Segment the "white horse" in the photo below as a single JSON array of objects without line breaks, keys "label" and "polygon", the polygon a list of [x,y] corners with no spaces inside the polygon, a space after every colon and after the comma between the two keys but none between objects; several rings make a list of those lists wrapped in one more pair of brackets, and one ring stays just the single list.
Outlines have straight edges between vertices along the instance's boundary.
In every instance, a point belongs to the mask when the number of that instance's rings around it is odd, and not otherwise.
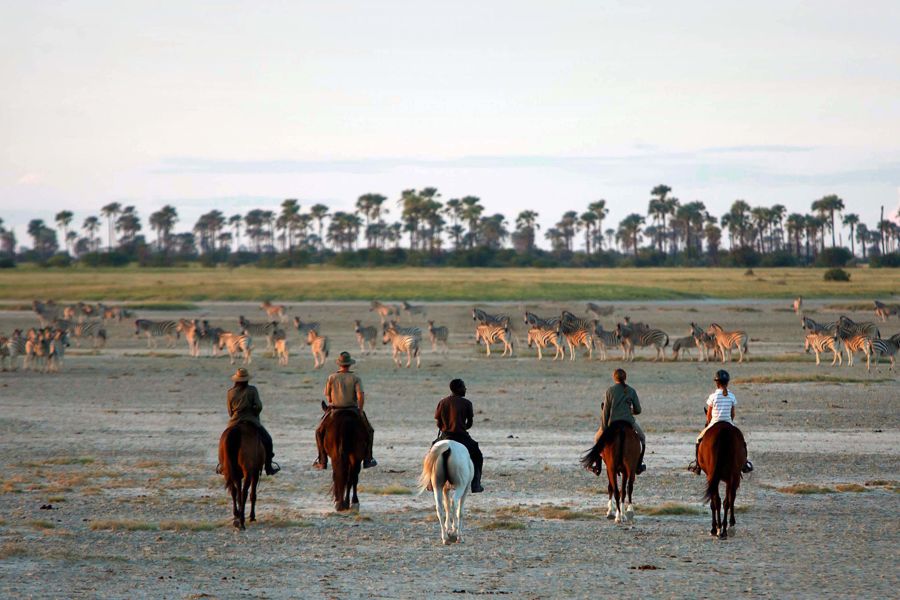
[{"label": "white horse", "polygon": [[419,480],[420,495],[430,483],[434,494],[437,515],[441,528],[441,537],[443,544],[448,545],[454,542],[462,542],[462,515],[464,502],[474,475],[474,466],[467,449],[459,442],[448,440],[441,440],[434,444],[425,456],[422,473]]}]

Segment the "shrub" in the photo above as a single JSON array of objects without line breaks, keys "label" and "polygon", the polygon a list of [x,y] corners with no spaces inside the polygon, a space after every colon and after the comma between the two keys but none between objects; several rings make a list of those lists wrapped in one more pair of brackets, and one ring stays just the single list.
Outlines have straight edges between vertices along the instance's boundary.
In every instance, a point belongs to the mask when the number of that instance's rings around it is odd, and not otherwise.
[{"label": "shrub", "polygon": [[71,266],[72,260],[70,256],[66,253],[58,253],[49,258],[44,265],[46,267],[54,267],[65,268]]},{"label": "shrub", "polygon": [[841,247],[833,247],[822,250],[816,258],[815,265],[819,267],[843,267],[853,259],[853,255],[848,249]]},{"label": "shrub", "polygon": [[9,256],[0,257],[0,269],[8,269],[16,267],[16,263],[14,258]]},{"label": "shrub", "polygon": [[823,279],[826,281],[833,281],[850,282],[850,274],[840,268],[832,268],[825,271]]},{"label": "shrub", "polygon": [[81,256],[78,261],[89,267],[123,267],[128,265],[130,261],[130,256],[116,251],[107,253],[95,252],[85,254]]},{"label": "shrub", "polygon": [[891,253],[882,255],[874,255],[870,257],[869,266],[873,268],[896,268],[900,267],[900,252]]}]

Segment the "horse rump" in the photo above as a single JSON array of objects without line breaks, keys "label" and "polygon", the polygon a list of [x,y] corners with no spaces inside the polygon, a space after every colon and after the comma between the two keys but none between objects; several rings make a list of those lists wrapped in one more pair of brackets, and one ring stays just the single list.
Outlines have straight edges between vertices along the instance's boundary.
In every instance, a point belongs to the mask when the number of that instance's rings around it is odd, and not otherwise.
[{"label": "horse rump", "polygon": [[450,443],[445,440],[441,440],[432,445],[427,453],[423,461],[423,468],[418,481],[419,494],[423,493],[431,482],[437,461],[442,457],[443,469],[446,478],[449,474],[449,469],[448,465],[451,453]]},{"label": "horse rump", "polygon": [[239,425],[234,425],[226,428],[220,436],[219,451],[219,463],[221,467],[224,480],[224,486],[229,489],[233,481],[241,479],[243,475],[240,467],[238,463],[238,456],[241,446],[241,429]]},{"label": "horse rump", "polygon": [[584,468],[593,472],[599,476],[602,471],[602,454],[606,446],[613,441],[618,438],[619,434],[627,429],[633,429],[629,423],[622,421],[614,421],[610,426],[603,431],[600,437],[590,450],[581,457],[581,464]]}]

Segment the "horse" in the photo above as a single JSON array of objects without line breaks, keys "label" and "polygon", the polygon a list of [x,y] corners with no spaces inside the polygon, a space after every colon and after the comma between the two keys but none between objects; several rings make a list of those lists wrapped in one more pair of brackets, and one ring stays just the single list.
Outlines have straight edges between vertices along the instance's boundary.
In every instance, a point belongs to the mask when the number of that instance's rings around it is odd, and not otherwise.
[{"label": "horse", "polygon": [[[606,466],[608,481],[608,491],[609,497],[607,519],[615,519],[615,523],[630,522],[634,520],[634,511],[632,503],[632,493],[641,453],[641,442],[630,423],[623,421],[615,421],[605,430],[594,445],[581,459],[582,466],[599,476],[602,468],[600,463],[601,457]],[[620,501],[624,502],[627,493],[627,503],[623,513]],[[618,482],[618,475],[622,476],[621,492]],[[615,500],[615,513],[613,509],[613,500]]]},{"label": "horse", "polygon": [[422,472],[419,479],[420,495],[430,483],[434,494],[437,515],[441,529],[441,537],[443,544],[462,543],[462,511],[474,474],[474,466],[466,447],[454,440],[441,440],[434,444],[424,458]]},{"label": "horse", "polygon": [[241,422],[225,430],[219,440],[219,461],[226,488],[230,491],[233,502],[233,526],[241,530],[245,530],[245,516],[248,491],[251,504],[249,521],[254,523],[258,482],[265,463],[265,449],[261,441],[257,427],[251,423]]},{"label": "horse", "polygon": [[324,448],[332,464],[332,491],[336,510],[342,512],[352,508],[358,510],[359,501],[357,495],[357,487],[361,468],[366,452],[366,434],[362,420],[356,409],[332,409],[324,434]]},{"label": "horse", "polygon": [[[709,501],[712,515],[712,523],[710,534],[726,540],[728,524],[735,527],[734,506],[735,500],[742,476],[742,468],[747,458],[745,443],[742,432],[735,426],[727,422],[718,422],[705,432],[698,449],[698,464],[707,476],[707,484],[704,500]],[[724,514],[720,515],[722,502],[719,491],[719,483],[724,481],[726,485],[726,492],[724,504]]]}]

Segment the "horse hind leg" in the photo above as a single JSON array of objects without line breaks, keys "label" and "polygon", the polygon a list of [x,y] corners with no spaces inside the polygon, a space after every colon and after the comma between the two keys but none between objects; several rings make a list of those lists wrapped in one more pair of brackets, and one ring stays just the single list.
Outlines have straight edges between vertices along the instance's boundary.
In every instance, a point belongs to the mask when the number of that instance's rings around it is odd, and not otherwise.
[{"label": "horse hind leg", "polygon": [[229,482],[229,489],[231,493],[233,504],[233,527],[240,529],[241,525],[241,513],[240,509],[241,503],[241,480]]},{"label": "horse hind leg", "polygon": [[609,520],[613,519],[615,516],[614,510],[613,491],[613,487],[612,482],[608,482],[608,498],[609,496],[608,505],[608,509],[605,517]]},{"label": "horse hind leg", "polygon": [[246,511],[246,506],[249,494],[249,490],[251,483],[251,478],[248,477],[244,479],[241,491],[240,506],[240,529],[245,531]]},{"label": "horse hind leg", "polygon": [[249,522],[256,522],[255,507],[257,496],[257,489],[259,478],[259,473],[257,473],[252,476],[252,480],[250,488],[250,495],[251,509],[249,517]]},{"label": "horse hind leg", "polygon": [[635,478],[635,474],[633,472],[628,474],[627,487],[627,502],[625,512],[626,518],[628,522],[634,522],[634,510],[632,500],[632,495]]}]

